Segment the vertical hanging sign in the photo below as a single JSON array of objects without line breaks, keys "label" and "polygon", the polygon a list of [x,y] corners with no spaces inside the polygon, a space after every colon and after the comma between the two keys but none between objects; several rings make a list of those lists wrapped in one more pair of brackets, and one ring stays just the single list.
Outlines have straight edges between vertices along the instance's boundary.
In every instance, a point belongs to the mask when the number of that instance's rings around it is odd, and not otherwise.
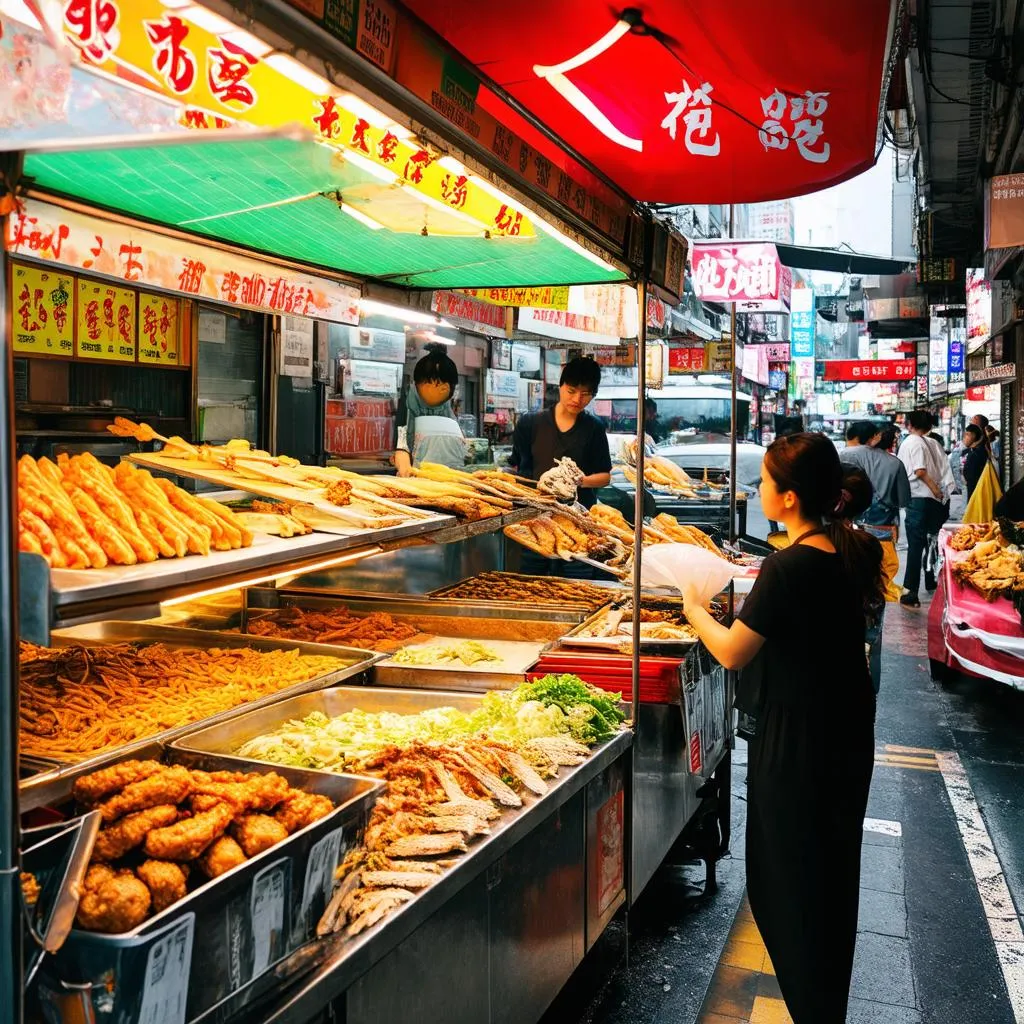
[{"label": "vertical hanging sign", "polygon": [[22,355],[71,357],[73,353],[74,321],[73,317],[75,281],[72,275],[55,270],[16,264],[12,268],[11,287],[13,351]]},{"label": "vertical hanging sign", "polygon": [[78,279],[76,347],[75,352],[77,358],[135,363],[136,359],[137,335],[136,296],[134,291],[100,282]]}]

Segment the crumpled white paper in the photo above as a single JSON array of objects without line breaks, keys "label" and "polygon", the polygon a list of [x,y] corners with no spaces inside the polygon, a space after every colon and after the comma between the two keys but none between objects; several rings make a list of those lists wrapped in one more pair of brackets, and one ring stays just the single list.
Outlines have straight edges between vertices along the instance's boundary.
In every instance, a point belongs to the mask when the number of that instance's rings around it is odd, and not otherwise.
[{"label": "crumpled white paper", "polygon": [[641,570],[641,583],[647,586],[666,586],[682,592],[683,586],[696,586],[700,603],[706,607],[725,587],[736,576],[742,574],[743,570],[722,558],[703,548],[687,544],[659,544],[644,548]]}]

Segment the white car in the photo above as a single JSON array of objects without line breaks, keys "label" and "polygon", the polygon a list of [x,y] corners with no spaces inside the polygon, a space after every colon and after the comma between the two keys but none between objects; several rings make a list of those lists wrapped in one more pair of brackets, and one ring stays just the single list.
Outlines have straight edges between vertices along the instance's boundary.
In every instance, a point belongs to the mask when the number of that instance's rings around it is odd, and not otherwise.
[{"label": "white car", "polygon": [[[708,443],[696,442],[688,444],[663,444],[656,447],[656,454],[673,462],[693,477],[701,478],[706,468],[709,472],[709,478],[713,481],[728,475],[730,466],[731,444],[716,442]],[[756,492],[760,480],[761,467],[766,451],[764,447],[752,442],[742,441],[737,443],[737,487]]]}]

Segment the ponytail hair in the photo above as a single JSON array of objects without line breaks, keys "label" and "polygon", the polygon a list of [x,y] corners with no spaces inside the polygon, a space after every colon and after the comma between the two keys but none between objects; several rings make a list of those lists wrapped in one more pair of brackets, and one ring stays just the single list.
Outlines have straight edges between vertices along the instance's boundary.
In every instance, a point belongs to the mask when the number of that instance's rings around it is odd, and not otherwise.
[{"label": "ponytail hair", "polygon": [[765,466],[780,492],[791,491],[798,497],[802,514],[810,520],[823,519],[827,534],[848,573],[859,591],[866,608],[876,605],[884,596],[884,582],[882,572],[882,549],[878,540],[864,531],[854,529],[851,521],[866,512],[873,498],[873,489],[867,477],[859,470],[844,471],[833,443],[822,434],[800,433],[779,438],[769,447],[765,456]]}]

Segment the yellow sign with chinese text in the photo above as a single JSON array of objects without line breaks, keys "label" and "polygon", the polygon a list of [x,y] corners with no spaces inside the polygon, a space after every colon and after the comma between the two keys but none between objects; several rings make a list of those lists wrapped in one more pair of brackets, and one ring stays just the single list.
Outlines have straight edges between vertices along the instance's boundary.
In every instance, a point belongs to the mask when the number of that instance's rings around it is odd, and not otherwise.
[{"label": "yellow sign with chinese text", "polygon": [[528,286],[522,287],[488,288],[474,289],[460,289],[460,293],[469,295],[481,301],[496,305],[562,310],[568,310],[569,286]]},{"label": "yellow sign with chinese text", "polygon": [[136,362],[137,330],[136,295],[134,291],[101,282],[78,279],[77,322],[75,353],[78,358],[132,363]]},{"label": "yellow sign with chinese text", "polygon": [[170,297],[140,291],[139,296],[138,362],[142,364],[176,367],[180,361],[180,317],[179,300]]},{"label": "yellow sign with chinese text", "polygon": [[71,17],[72,7],[66,9],[64,32],[86,61],[123,78],[128,68],[138,83],[187,105],[183,121],[186,127],[217,129],[229,127],[235,120],[273,129],[301,122],[320,139],[353,156],[353,163],[368,162],[393,173],[396,182],[423,196],[424,202],[463,214],[469,224],[495,237],[533,237],[535,232],[528,218],[480,187],[467,174],[439,165],[437,154],[413,139],[402,139],[386,126],[379,128],[345,107],[342,95],[325,95],[299,82],[305,69],[297,67],[291,75],[278,68],[291,68],[295,61],[279,54],[268,58],[263,44],[245,43],[237,31],[216,35],[187,18],[187,10],[167,8],[158,0],[135,0],[130,6],[123,0],[103,0],[114,16],[108,19]]},{"label": "yellow sign with chinese text", "polygon": [[55,270],[15,264],[12,268],[12,290],[11,294],[13,350],[16,354],[72,357],[74,350],[74,309],[75,280],[72,275]]}]

